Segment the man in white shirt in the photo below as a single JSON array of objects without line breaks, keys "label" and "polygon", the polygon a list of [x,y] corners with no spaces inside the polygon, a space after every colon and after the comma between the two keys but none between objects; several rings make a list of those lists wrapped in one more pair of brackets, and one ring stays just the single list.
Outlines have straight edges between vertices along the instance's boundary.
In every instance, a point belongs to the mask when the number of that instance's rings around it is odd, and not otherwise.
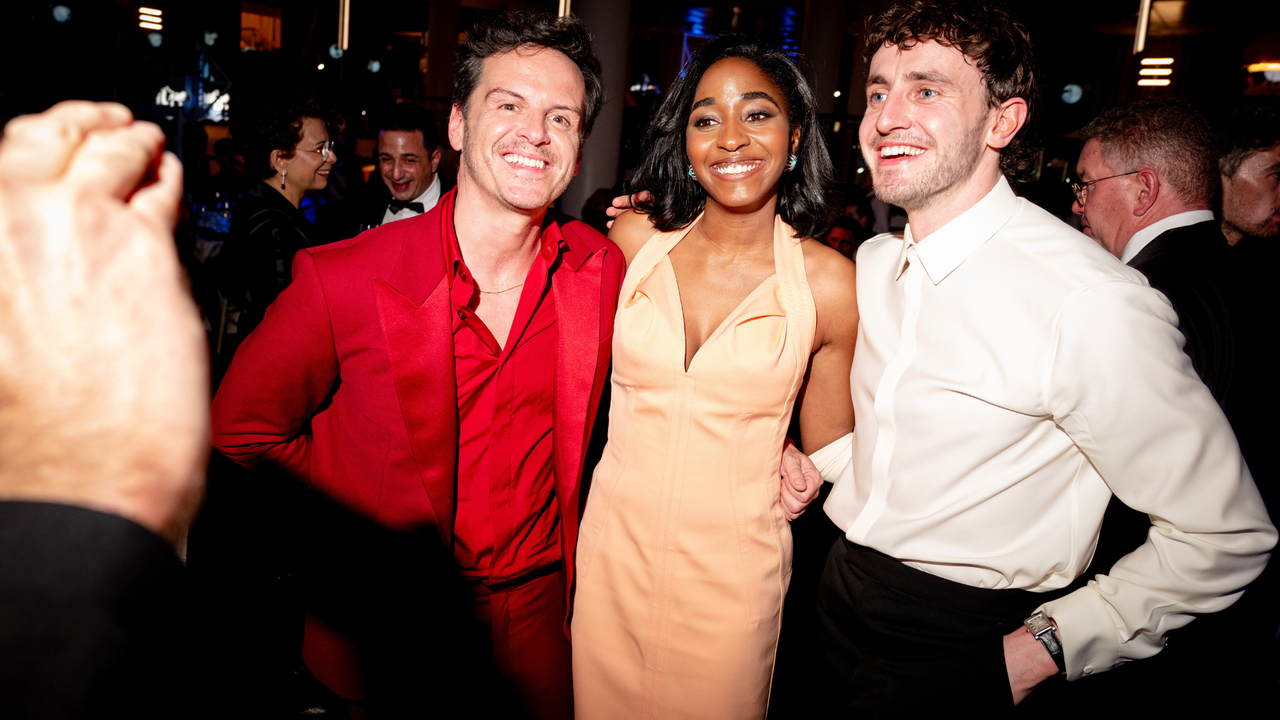
[{"label": "man in white shirt", "polygon": [[442,157],[442,142],[435,123],[426,108],[405,102],[392,106],[384,120],[378,138],[378,171],[387,192],[376,191],[364,204],[361,214],[361,230],[417,216],[433,208],[443,194],[452,188],[452,183],[446,181],[437,173]]},{"label": "man in white shirt", "polygon": [[[859,136],[879,197],[908,211],[909,223],[903,240],[881,235],[859,249],[858,299],[862,317],[851,379],[857,426],[849,442],[815,452],[814,461],[835,484],[824,510],[846,534],[831,551],[819,595],[819,616],[842,704],[873,716],[931,711],[946,703],[1008,710],[1042,681],[1063,671],[1071,681],[1158,653],[1167,631],[1232,603],[1262,569],[1276,537],[1224,416],[1186,358],[1172,308],[1135,272],[1047,213],[1014,195],[1005,176],[1017,178],[1035,165],[1035,150],[1022,130],[1036,109],[1034,62],[1026,30],[1003,11],[972,2],[897,2],[868,24],[868,105]],[[1089,564],[1111,493],[1154,518],[1148,543],[1074,593],[1065,590]]]}]

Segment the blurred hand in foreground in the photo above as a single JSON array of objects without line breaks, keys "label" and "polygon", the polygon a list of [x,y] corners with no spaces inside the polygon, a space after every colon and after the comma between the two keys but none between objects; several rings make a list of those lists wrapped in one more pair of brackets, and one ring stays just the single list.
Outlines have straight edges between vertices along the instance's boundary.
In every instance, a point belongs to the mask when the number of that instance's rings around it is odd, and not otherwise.
[{"label": "blurred hand in foreground", "polygon": [[172,234],[182,190],[181,164],[164,150],[165,136],[154,124],[133,121],[128,109],[116,104],[64,102],[42,114],[17,118],[7,125],[0,147],[0,499],[56,502],[83,506],[124,516],[175,542],[199,505],[208,439],[207,363],[203,331],[177,258]]}]

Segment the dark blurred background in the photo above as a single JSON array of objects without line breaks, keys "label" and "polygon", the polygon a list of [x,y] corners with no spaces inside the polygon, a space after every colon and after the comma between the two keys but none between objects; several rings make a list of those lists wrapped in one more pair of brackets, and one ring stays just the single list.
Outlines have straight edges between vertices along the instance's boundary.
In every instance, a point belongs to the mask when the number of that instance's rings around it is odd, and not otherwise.
[{"label": "dark blurred background", "polygon": [[[346,123],[340,146],[345,164],[372,168],[378,114],[394,102],[416,102],[430,109],[443,130],[448,116],[453,50],[478,17],[511,9],[562,11],[567,0],[323,0],[270,0],[270,4],[227,0],[132,2],[125,0],[6,0],[0,9],[0,120],[45,109],[61,99],[117,100],[164,127],[192,182],[220,169],[213,143],[226,136],[238,95],[303,84],[316,87],[342,110]],[[1029,27],[1038,50],[1043,79],[1042,134],[1046,143],[1040,183],[1023,191],[1058,215],[1068,216],[1070,199],[1063,177],[1080,149],[1072,134],[1103,109],[1140,96],[1181,96],[1209,110],[1226,96],[1254,93],[1280,94],[1280,70],[1262,72],[1260,63],[1280,63],[1280,4],[1240,0],[1155,0],[1144,53],[1133,54],[1139,0],[1081,0],[1071,3],[1013,0],[1009,10]],[[582,217],[586,201],[600,188],[617,188],[635,162],[642,130],[690,50],[711,35],[732,31],[754,34],[773,40],[795,54],[820,99],[825,134],[841,181],[851,195],[865,175],[856,140],[865,70],[860,39],[865,18],[885,3],[881,0],[740,0],[710,4],[693,0],[572,0],[570,10],[591,25],[604,66],[610,100],[585,151],[582,173],[562,199],[560,210]],[[1139,79],[1168,80],[1167,86],[1138,86]],[[1140,77],[1143,68],[1173,72]],[[1144,67],[1143,58],[1173,61]],[[456,156],[446,158],[446,174],[456,165]]]}]

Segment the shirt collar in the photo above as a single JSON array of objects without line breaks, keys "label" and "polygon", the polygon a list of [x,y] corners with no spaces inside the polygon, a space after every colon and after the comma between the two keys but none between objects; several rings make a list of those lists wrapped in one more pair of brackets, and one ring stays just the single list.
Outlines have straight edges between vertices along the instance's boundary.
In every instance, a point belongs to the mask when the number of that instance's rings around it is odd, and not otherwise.
[{"label": "shirt collar", "polygon": [[[425,211],[434,207],[439,201],[441,194],[441,184],[438,172],[433,178],[433,181],[423,193],[408,202],[421,202]],[[398,215],[404,212],[408,212],[417,215],[408,208],[399,210],[389,210],[394,215]]]},{"label": "shirt collar", "polygon": [[948,276],[1008,222],[1021,206],[1021,199],[1015,195],[1006,179],[1002,175],[995,186],[978,202],[930,235],[927,243],[917,244],[913,239],[910,224],[905,229],[897,276],[901,277],[907,266],[909,249],[914,247],[917,258],[930,280],[936,285]]},{"label": "shirt collar", "polygon": [[[568,249],[568,243],[558,224],[553,220],[549,211],[543,225],[541,231],[539,254],[548,266],[552,266],[559,257],[562,252]],[[443,238],[443,245],[446,267],[456,274],[465,266],[462,256],[457,236],[452,223],[448,223],[448,230],[447,237]]]},{"label": "shirt collar", "polygon": [[1169,216],[1138,231],[1131,237],[1124,249],[1120,258],[1121,262],[1127,264],[1131,261],[1152,241],[1160,235],[1169,230],[1213,220],[1214,216],[1211,211],[1202,209],[1184,212]]}]

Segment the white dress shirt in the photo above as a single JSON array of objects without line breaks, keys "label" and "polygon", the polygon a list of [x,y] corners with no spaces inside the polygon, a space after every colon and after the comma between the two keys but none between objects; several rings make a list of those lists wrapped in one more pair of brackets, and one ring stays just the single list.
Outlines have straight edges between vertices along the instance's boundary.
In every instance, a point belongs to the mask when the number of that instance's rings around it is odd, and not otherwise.
[{"label": "white dress shirt", "polygon": [[1169,216],[1138,231],[1130,239],[1123,250],[1120,260],[1127,265],[1152,241],[1160,235],[1169,230],[1213,220],[1214,216],[1210,210],[1193,210]]},{"label": "white dress shirt", "polygon": [[1146,544],[1080,590],[1042,607],[1059,624],[1069,680],[1159,652],[1167,632],[1188,623],[1193,613],[1219,610],[1231,604],[1264,566],[1276,535],[1221,409],[1192,369],[1172,307],[1144,278],[1080,233],[1013,193],[1004,179],[982,200],[920,243],[882,235],[863,244],[858,255],[859,329],[851,376],[856,425],[853,435],[813,455],[835,484],[824,509],[852,542],[876,549],[920,570],[974,587],[1046,591],[1067,586],[1090,563],[1112,491],[1133,508],[1150,513],[1155,526]]},{"label": "white dress shirt", "polygon": [[[409,202],[421,202],[425,212],[431,210],[439,201],[441,194],[441,183],[439,174],[436,174],[426,191]],[[414,210],[406,208],[395,212],[389,206],[383,215],[382,225],[393,221],[407,219],[419,215]]]}]

